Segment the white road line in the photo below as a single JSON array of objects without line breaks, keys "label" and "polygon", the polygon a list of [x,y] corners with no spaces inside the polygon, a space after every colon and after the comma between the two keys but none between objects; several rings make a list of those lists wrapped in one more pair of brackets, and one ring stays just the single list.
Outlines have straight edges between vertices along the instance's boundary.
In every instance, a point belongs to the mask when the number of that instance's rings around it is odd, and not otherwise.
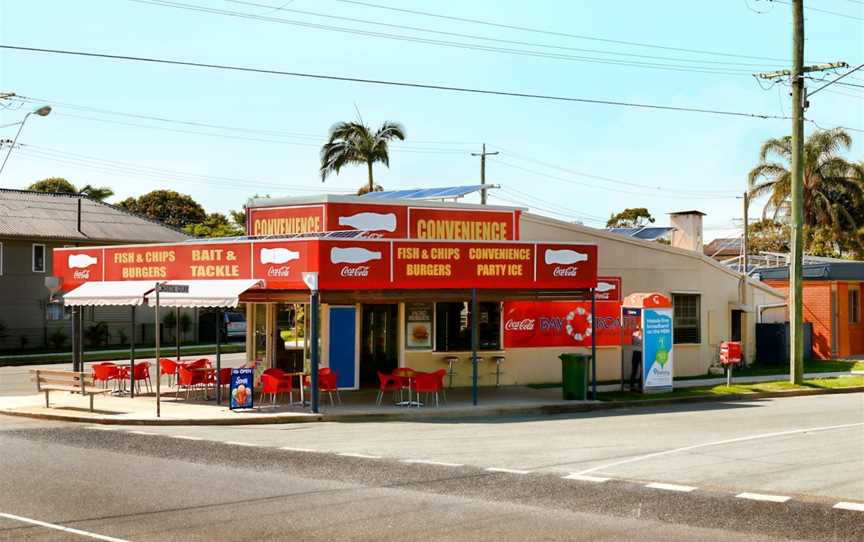
[{"label": "white road line", "polygon": [[126,540],[81,530],[62,526],[11,514],[4,513],[0,513],[0,516],[5,518],[61,531],[108,542],[128,542]]},{"label": "white road line", "polygon": [[260,446],[257,444],[243,442],[231,441],[225,441],[224,444],[231,445],[240,446],[253,447]]},{"label": "white road line", "polygon": [[609,478],[605,477],[592,476],[588,475],[576,474],[571,474],[563,477],[563,479],[574,480],[596,483],[600,483],[605,482],[609,480]]},{"label": "white road line", "polygon": [[287,451],[297,452],[312,453],[323,453],[316,450],[306,448],[290,447],[283,447],[279,448],[279,449]]},{"label": "white road line", "polygon": [[157,435],[157,433],[144,431],[134,431],[131,430],[126,432],[130,434],[143,435]]},{"label": "white road line", "polygon": [[454,467],[460,467],[464,464],[437,461],[420,459],[404,459],[399,462],[410,464],[420,464],[441,466]]},{"label": "white road line", "polygon": [[744,492],[736,495],[737,498],[749,499],[750,500],[773,502],[783,503],[788,501],[791,497],[785,496],[764,494]]},{"label": "white road line", "polygon": [[108,431],[116,431],[119,429],[114,427],[108,426],[88,426],[87,429],[95,430]]},{"label": "white road line", "polygon": [[856,511],[864,512],[864,503],[848,502],[839,502],[833,506],[834,509],[838,509]]},{"label": "white road line", "polygon": [[381,459],[381,456],[361,453],[344,452],[336,454],[343,457],[347,457],[367,459]]},{"label": "white road line", "polygon": [[531,470],[524,470],[505,468],[500,468],[491,467],[483,469],[488,472],[506,473],[517,474],[530,474]]},{"label": "white road line", "polygon": [[197,441],[206,440],[202,437],[190,436],[182,435],[171,435],[170,434],[171,438],[187,440]]},{"label": "white road line", "polygon": [[860,426],[864,426],[864,422],[860,423],[855,423],[831,426],[827,426],[770,433],[749,436],[710,442],[657,452],[614,462],[583,470],[575,474],[586,474],[605,470],[614,467],[653,458],[687,451],[701,448],[748,441],[796,434],[854,427]]},{"label": "white road line", "polygon": [[654,483],[649,483],[644,487],[655,489],[683,492],[691,492],[697,489],[696,487],[692,486],[673,484],[656,482]]}]

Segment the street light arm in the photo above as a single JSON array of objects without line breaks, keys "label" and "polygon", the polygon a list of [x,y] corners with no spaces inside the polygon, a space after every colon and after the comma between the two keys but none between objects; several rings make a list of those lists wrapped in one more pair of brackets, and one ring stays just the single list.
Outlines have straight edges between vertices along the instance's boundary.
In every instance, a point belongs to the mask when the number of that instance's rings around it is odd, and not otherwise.
[{"label": "street light arm", "polygon": [[33,114],[33,112],[28,112],[20,123],[19,127],[3,161],[2,165],[0,165],[0,176],[1,176],[7,162],[25,124],[29,116]]}]

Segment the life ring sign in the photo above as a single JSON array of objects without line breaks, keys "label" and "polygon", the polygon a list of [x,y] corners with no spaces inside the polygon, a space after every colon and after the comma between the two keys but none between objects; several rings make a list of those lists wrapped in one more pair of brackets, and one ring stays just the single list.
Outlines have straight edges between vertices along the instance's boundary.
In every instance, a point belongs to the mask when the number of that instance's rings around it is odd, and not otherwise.
[{"label": "life ring sign", "polygon": [[592,333],[592,314],[583,307],[577,307],[569,312],[565,319],[565,331],[567,335],[575,341],[581,342],[591,337]]}]

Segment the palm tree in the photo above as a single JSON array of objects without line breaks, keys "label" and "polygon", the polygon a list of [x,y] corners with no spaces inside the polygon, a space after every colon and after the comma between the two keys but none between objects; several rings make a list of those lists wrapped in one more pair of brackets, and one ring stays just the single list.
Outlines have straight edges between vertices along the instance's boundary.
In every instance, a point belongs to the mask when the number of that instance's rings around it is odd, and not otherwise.
[{"label": "palm tree", "polygon": [[386,121],[374,134],[369,127],[362,123],[362,119],[357,122],[341,122],[334,125],[330,130],[328,142],[322,146],[320,174],[323,182],[331,172],[338,175],[342,167],[348,164],[366,164],[368,173],[368,191],[373,191],[375,187],[373,176],[373,164],[380,161],[389,167],[389,142],[394,139],[405,140],[405,134],[404,129],[400,123]]},{"label": "palm tree", "polygon": [[96,187],[89,184],[80,189],[80,193],[98,201],[103,201],[109,197],[113,196],[114,194],[113,190],[108,187]]},{"label": "palm tree", "polygon": [[[803,157],[803,181],[804,225],[810,229],[827,227],[837,233],[851,225],[853,230],[858,229],[860,218],[853,216],[853,210],[845,202],[860,202],[864,196],[864,185],[856,165],[839,156],[838,151],[850,149],[852,140],[847,132],[839,128],[828,130],[815,131],[805,142]],[[775,220],[781,213],[788,214],[791,191],[791,136],[770,139],[761,146],[759,157],[761,162],[749,172],[749,197],[755,198],[767,195],[768,199],[763,210],[763,218],[772,213]]]}]

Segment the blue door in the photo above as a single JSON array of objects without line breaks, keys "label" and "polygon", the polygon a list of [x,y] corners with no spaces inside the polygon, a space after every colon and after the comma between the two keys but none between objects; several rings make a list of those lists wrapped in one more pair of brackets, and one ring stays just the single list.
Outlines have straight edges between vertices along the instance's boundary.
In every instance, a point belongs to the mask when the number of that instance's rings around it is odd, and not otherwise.
[{"label": "blue door", "polygon": [[356,307],[331,307],[329,314],[329,367],[338,374],[337,384],[341,388],[356,388]]}]

